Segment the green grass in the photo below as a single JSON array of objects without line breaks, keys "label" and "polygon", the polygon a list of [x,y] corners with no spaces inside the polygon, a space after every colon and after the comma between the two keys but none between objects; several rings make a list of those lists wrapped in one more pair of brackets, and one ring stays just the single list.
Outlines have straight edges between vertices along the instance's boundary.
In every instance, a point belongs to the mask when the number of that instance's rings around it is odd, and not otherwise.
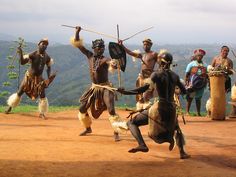
[{"label": "green grass", "polygon": [[[38,110],[38,106],[30,105],[22,105],[18,106],[11,111],[14,113],[18,113],[33,112],[37,112]],[[49,106],[49,112],[58,112],[68,110],[74,110],[78,109],[78,106]],[[2,112],[3,113],[7,107],[5,106],[0,106],[0,112]]]},{"label": "green grass", "polygon": [[[198,117],[196,112],[190,112],[190,116],[194,117]],[[201,117],[204,117],[208,114],[206,112],[201,112]]]},{"label": "green grass", "polygon": [[[34,112],[38,112],[38,106],[34,105],[27,105],[21,104],[23,105],[17,106],[18,107],[12,109],[12,112],[15,113],[19,113]],[[69,110],[77,110],[80,108],[77,106],[49,106],[49,112],[57,112]],[[135,109],[135,107],[131,107],[124,105],[119,105],[121,106],[117,106],[116,109],[125,110],[126,108],[131,109]],[[4,106],[0,105],[0,112],[3,113],[7,107],[8,106]]]},{"label": "green grass", "polygon": [[[34,105],[25,105],[21,104],[23,105],[18,106],[11,111],[14,113],[19,113],[34,112],[38,112],[38,106]],[[57,112],[69,110],[78,110],[79,107],[77,106],[49,106],[49,112]],[[120,105],[116,106],[116,109],[124,110],[126,109],[135,110],[135,107],[124,105]],[[0,112],[3,113],[7,107],[8,106],[4,106],[0,105]],[[197,113],[195,112],[190,112],[190,116],[197,116]],[[203,117],[206,116],[206,112],[201,112],[201,114]],[[184,113],[186,112],[184,111],[183,111]]]}]

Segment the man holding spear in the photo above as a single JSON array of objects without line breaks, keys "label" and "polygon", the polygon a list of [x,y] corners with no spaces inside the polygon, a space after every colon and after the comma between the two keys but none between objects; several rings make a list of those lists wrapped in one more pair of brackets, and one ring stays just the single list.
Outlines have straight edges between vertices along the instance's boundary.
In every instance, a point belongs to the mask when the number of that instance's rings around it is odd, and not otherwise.
[{"label": "man holding spear", "polygon": [[[130,50],[123,45],[123,41],[121,39],[119,42],[123,47],[128,54],[136,58],[137,58],[141,59],[142,63],[141,67],[141,71],[138,76],[136,82],[136,87],[140,87],[149,82],[150,80],[150,76],[152,73],[154,69],[155,65],[158,61],[158,54],[155,52],[151,50],[152,44],[154,43],[150,40],[152,39],[144,39],[143,41],[143,45],[144,53],[137,53]],[[136,104],[136,108],[137,110],[142,109],[146,107],[150,104],[149,101],[153,96],[153,90],[147,90],[145,93],[137,95],[136,98],[137,103]]]},{"label": "man holding spear", "polygon": [[[22,94],[25,93],[33,100],[34,100],[39,96],[40,98],[38,107],[39,109],[39,117],[43,118],[47,118],[44,116],[48,109],[48,101],[45,94],[45,90],[55,77],[55,74],[51,75],[51,65],[53,64],[53,60],[46,52],[47,47],[49,43],[48,39],[44,38],[38,42],[38,50],[26,55],[23,55],[23,52],[21,47],[18,48],[18,52],[20,56],[20,61],[21,65],[23,65],[27,63],[30,63],[30,67],[27,71],[18,91],[10,96],[7,102],[8,106],[7,110],[4,112],[7,114],[11,112],[12,108],[16,107],[20,102]],[[44,80],[42,76],[45,65],[47,66],[47,72],[48,80]]]},{"label": "man holding spear", "polygon": [[75,37],[71,39],[71,44],[78,49],[87,57],[89,66],[89,70],[92,83],[91,87],[84,93],[80,99],[81,105],[80,105],[78,117],[83,126],[86,128],[79,136],[84,136],[92,132],[91,126],[92,122],[91,118],[88,113],[88,109],[90,109],[91,113],[94,118],[99,118],[103,111],[107,109],[110,115],[109,119],[113,129],[114,129],[114,137],[115,141],[120,141],[119,134],[120,132],[128,130],[126,122],[121,119],[116,113],[114,104],[115,92],[116,89],[112,87],[112,85],[108,79],[108,71],[112,71],[117,68],[117,60],[112,59],[104,56],[103,55],[105,48],[104,41],[101,39],[97,39],[94,41],[92,41],[92,45],[93,53],[84,47],[82,39],[80,37],[80,31],[83,29],[79,26],[76,27]]}]

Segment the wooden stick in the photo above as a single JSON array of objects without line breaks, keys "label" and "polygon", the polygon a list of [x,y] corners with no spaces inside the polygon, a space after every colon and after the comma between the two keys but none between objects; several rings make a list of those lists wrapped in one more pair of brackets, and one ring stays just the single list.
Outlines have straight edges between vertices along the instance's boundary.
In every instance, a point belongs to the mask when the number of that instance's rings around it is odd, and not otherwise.
[{"label": "wooden stick", "polygon": [[131,36],[124,39],[121,41],[125,41],[141,33],[151,29],[155,27],[152,27],[154,26],[150,27],[146,29],[140,31],[132,35]]},{"label": "wooden stick", "polygon": [[[114,39],[118,41],[119,39],[119,35],[118,38],[114,36],[107,34],[99,32],[89,29],[81,28],[82,30],[93,33],[97,34],[110,38]],[[122,40],[123,41],[129,40],[131,38],[141,33],[151,29],[155,27],[152,27],[154,26],[150,27],[146,29],[140,31]],[[64,24],[60,26],[71,28],[74,28],[75,30],[76,27],[68,25],[64,25]],[[117,24],[117,31],[118,29],[117,33],[119,31],[118,28],[119,28]]]},{"label": "wooden stick", "polygon": [[[111,35],[99,32],[89,29],[81,28],[82,30],[93,33],[97,34],[110,38],[117,40],[118,40],[117,37],[115,37]],[[70,28],[74,28],[75,30],[76,27],[68,25],[61,25],[61,26]]]},{"label": "wooden stick", "polygon": [[[120,69],[121,71],[120,63],[118,63],[118,69],[117,67],[118,71],[118,77],[119,87],[121,87],[121,73]],[[119,26],[117,23],[117,39],[119,42]]]},{"label": "wooden stick", "polygon": [[236,58],[236,56],[232,48],[231,51],[235,58]]}]

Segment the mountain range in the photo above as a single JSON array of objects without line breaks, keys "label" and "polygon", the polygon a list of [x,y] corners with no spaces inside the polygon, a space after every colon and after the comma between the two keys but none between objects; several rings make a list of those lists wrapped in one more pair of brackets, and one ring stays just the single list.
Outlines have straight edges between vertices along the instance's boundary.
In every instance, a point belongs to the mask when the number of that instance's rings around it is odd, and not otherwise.
[{"label": "mountain range", "polygon": [[[91,81],[89,75],[87,58],[78,50],[70,45],[55,44],[57,45],[48,45],[47,53],[53,58],[55,63],[52,67],[52,71],[58,71],[57,75],[54,81],[46,91],[46,94],[51,105],[79,105],[79,98],[85,90],[90,87]],[[190,62],[190,58],[194,50],[198,48],[201,48],[205,50],[207,54],[204,58],[204,62],[210,64],[213,57],[219,54],[221,45],[219,44],[184,44],[180,45],[154,45],[152,49],[157,52],[161,49],[166,49],[173,54],[174,62],[178,65],[172,69],[182,77],[180,78],[184,78],[186,65]],[[127,64],[125,72],[121,74],[121,86],[130,89],[134,88],[136,78],[140,70],[141,62],[138,60],[134,63],[131,57],[127,55]],[[0,59],[1,63],[0,70],[0,84],[8,80],[7,75],[8,71],[6,67],[10,64],[6,56],[12,55],[16,52],[9,49],[14,46],[14,42],[10,41],[0,41]],[[117,105],[135,106],[135,100],[134,96],[124,96],[118,95],[118,100]],[[13,80],[13,83],[11,87],[6,87],[0,86],[0,91],[7,90],[13,94],[17,89],[18,80]],[[37,49],[37,44],[33,43],[26,43],[27,46],[24,52],[27,53],[31,52]],[[118,78],[117,73],[109,75],[109,77],[115,87],[118,87]],[[24,72],[27,68],[26,66],[20,66],[20,80],[23,78]],[[22,102],[28,104],[36,104],[25,96],[24,95]],[[131,50],[138,49],[142,50],[142,46],[136,45],[127,45]],[[202,109],[204,109],[204,105],[209,95],[209,91],[207,90],[203,99]],[[6,97],[4,98],[0,98],[0,104],[5,105]],[[16,69],[17,73],[19,68],[17,60],[15,61]],[[235,62],[234,56],[230,53],[229,57]],[[104,56],[109,56],[107,48],[106,48]],[[85,46],[90,49],[90,44],[86,44]],[[192,105],[193,109],[195,109],[195,105]],[[235,45],[230,47],[235,48]],[[231,81],[234,82],[234,77]],[[184,106],[184,101],[182,99],[183,104]],[[44,75],[46,79],[45,72]]]}]

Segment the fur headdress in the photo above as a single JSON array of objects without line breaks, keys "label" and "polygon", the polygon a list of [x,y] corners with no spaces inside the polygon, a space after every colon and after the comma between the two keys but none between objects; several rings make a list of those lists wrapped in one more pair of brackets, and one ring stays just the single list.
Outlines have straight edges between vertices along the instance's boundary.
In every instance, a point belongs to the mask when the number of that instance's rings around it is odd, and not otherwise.
[{"label": "fur headdress", "polygon": [[102,39],[97,39],[94,41],[92,41],[92,47],[93,49],[97,47],[105,47],[104,42]]},{"label": "fur headdress", "polygon": [[143,43],[146,42],[152,45],[153,43],[151,39],[147,38],[143,40]]},{"label": "fur headdress", "polygon": [[42,39],[38,42],[38,46],[39,45],[42,43],[46,43],[47,46],[49,43],[48,38],[44,38]]}]

